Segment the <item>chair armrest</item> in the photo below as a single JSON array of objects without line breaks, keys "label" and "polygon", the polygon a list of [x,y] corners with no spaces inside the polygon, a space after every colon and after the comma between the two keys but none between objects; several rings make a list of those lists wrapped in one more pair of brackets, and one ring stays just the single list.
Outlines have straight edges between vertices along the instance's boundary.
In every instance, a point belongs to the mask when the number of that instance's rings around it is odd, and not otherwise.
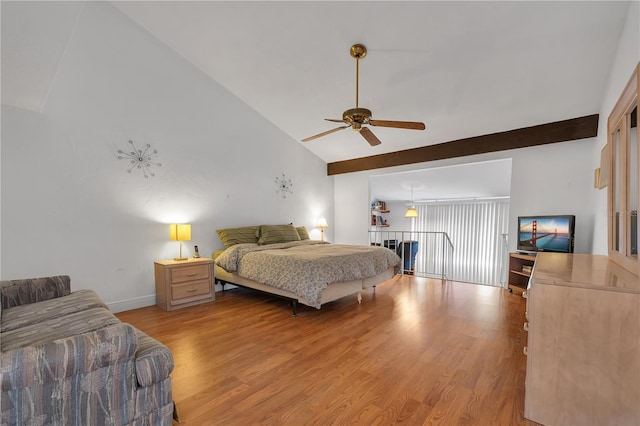
[{"label": "chair armrest", "polygon": [[136,329],[138,341],[138,348],[135,355],[136,359],[136,374],[138,385],[144,387],[165,380],[174,369],[173,357],[169,349],[164,345],[142,332]]},{"label": "chair armrest", "polygon": [[2,308],[10,308],[16,306],[28,304],[68,295],[71,293],[70,288],[70,276],[56,276],[16,280],[0,281],[0,302]]},{"label": "chair armrest", "polygon": [[134,328],[130,324],[119,323],[91,332],[54,341],[39,345],[29,346],[3,352],[0,361],[0,380],[3,391],[41,385],[47,382],[61,381],[66,378],[90,372],[106,366],[124,363],[128,361],[133,361],[137,348],[137,336]]}]

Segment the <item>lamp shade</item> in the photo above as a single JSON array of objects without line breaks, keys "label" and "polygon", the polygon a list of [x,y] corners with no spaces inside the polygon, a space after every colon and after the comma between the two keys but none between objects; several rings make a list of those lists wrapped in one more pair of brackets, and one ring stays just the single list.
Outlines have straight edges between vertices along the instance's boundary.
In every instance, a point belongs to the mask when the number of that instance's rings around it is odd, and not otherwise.
[{"label": "lamp shade", "polygon": [[191,224],[170,224],[170,240],[175,241],[187,241],[191,240]]},{"label": "lamp shade", "polygon": [[321,216],[318,220],[317,228],[328,228],[328,224],[325,217],[323,216]]},{"label": "lamp shade", "polygon": [[406,218],[416,218],[418,217],[418,213],[415,207],[413,206],[411,207],[409,207],[406,212],[405,215]]}]

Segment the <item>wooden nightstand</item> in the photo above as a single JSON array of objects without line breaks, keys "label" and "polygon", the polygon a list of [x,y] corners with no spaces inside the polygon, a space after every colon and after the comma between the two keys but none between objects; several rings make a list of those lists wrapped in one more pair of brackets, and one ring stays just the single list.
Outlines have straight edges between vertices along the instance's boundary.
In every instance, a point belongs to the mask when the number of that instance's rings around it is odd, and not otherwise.
[{"label": "wooden nightstand", "polygon": [[215,295],[213,282],[214,278],[213,260],[209,258],[191,258],[184,261],[166,260],[154,262],[156,290],[156,304],[166,311],[177,309],[215,300]]}]

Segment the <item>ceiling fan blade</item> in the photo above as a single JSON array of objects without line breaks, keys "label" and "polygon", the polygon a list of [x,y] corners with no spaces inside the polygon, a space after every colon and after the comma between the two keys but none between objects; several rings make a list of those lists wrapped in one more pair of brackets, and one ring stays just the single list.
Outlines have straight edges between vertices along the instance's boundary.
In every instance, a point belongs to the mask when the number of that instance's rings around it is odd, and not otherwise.
[{"label": "ceiling fan blade", "polygon": [[342,119],[324,119],[327,121],[339,123],[345,123],[349,124],[350,123],[346,120]]},{"label": "ceiling fan blade", "polygon": [[321,133],[313,136],[302,139],[302,142],[306,142],[319,138],[338,131],[347,128],[351,126],[340,126],[342,127],[335,128]]},{"label": "ceiling fan blade", "polygon": [[381,141],[366,127],[362,127],[359,132],[367,141],[371,146],[375,146],[381,144]]},{"label": "ceiling fan blade", "polygon": [[369,120],[369,124],[375,126],[386,127],[399,128],[419,130],[425,130],[425,124],[421,122],[394,121],[382,120]]}]

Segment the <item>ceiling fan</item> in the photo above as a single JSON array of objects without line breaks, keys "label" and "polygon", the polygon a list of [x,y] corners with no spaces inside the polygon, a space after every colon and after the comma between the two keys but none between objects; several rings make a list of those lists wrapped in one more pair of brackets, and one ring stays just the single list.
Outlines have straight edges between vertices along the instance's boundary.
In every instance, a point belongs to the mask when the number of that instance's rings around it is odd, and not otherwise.
[{"label": "ceiling fan", "polygon": [[354,130],[359,132],[372,147],[382,143],[365,125],[420,130],[425,130],[425,124],[421,122],[378,120],[372,119],[372,112],[368,109],[359,107],[358,102],[359,74],[359,60],[366,56],[367,50],[365,46],[361,44],[355,44],[350,49],[350,54],[356,61],[356,107],[343,112],[343,119],[324,119],[331,122],[344,123],[344,125],[301,140],[307,142],[350,127]]}]

